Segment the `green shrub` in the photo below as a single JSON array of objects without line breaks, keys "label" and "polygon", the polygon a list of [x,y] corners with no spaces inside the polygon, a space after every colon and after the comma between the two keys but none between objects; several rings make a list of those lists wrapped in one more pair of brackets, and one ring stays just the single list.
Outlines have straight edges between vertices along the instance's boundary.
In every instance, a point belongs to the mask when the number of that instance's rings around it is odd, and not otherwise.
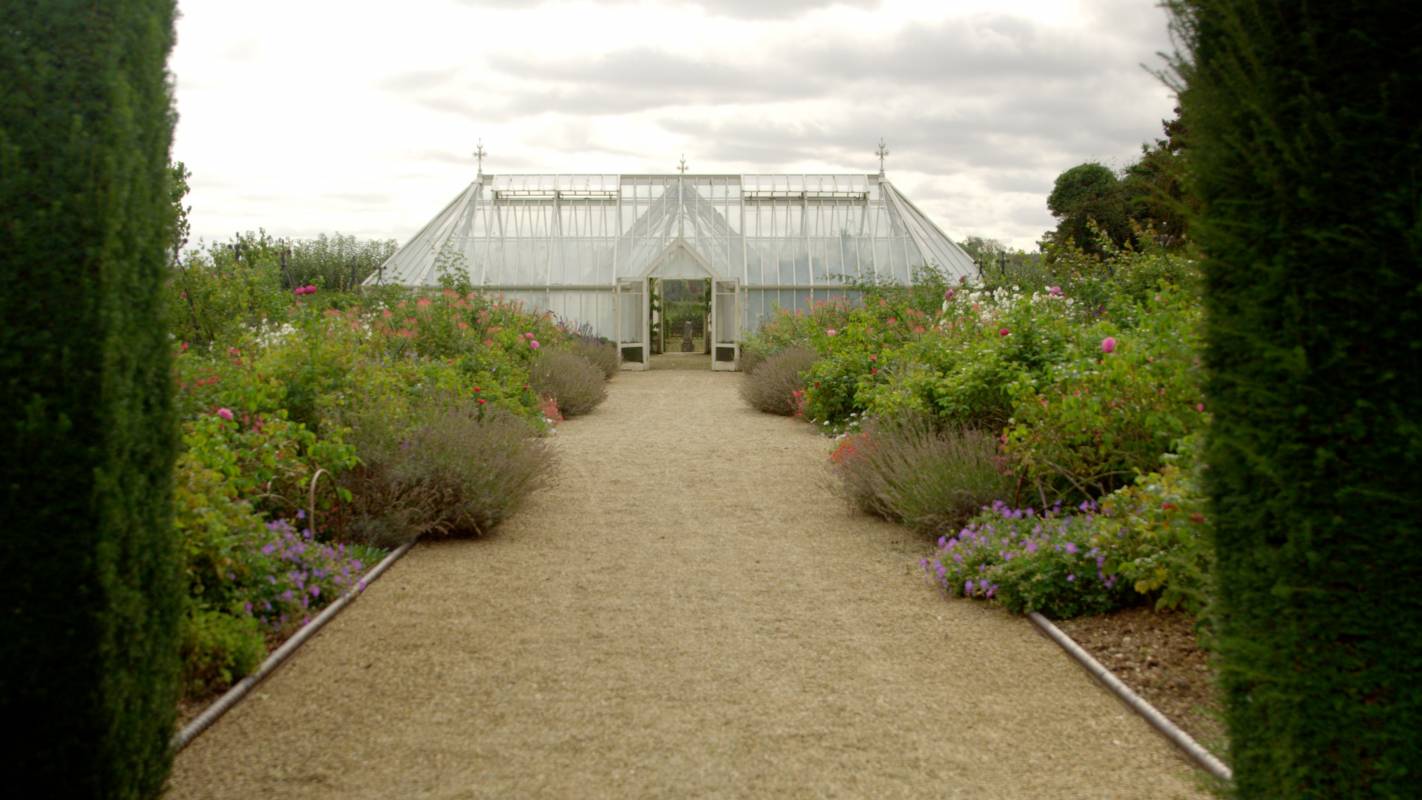
[{"label": "green shrub", "polygon": [[[1185,296],[1162,294],[1126,329],[1107,321],[1080,328],[1069,356],[1034,380],[1020,380],[1009,387],[1014,400],[1005,449],[1014,466],[1042,501],[1095,499],[1129,483],[1138,474],[1156,470],[1177,441],[1204,426],[1202,372],[1199,362],[1199,308]],[[1103,352],[1109,339],[1111,352]]]},{"label": "green shrub", "polygon": [[266,656],[265,639],[255,619],[249,616],[238,616],[194,607],[183,617],[181,639],[181,655],[183,666],[183,686],[185,697],[199,698],[225,689],[257,668]]},{"label": "green shrub", "polygon": [[763,412],[788,416],[801,413],[805,386],[804,374],[810,369],[817,357],[814,351],[801,347],[789,347],[762,360],[745,377],[740,386],[740,394],[751,406]]},{"label": "green shrub", "polygon": [[252,253],[240,258],[227,245],[213,245],[206,252],[189,254],[168,270],[165,313],[168,329],[181,342],[203,349],[220,342],[237,342],[248,328],[264,321],[282,319],[292,301],[291,293],[284,291],[279,267],[275,256],[257,259]]},{"label": "green shrub", "polygon": [[1101,513],[1093,520],[1092,541],[1108,553],[1109,569],[1120,574],[1136,593],[1154,600],[1157,608],[1181,608],[1200,620],[1208,617],[1213,590],[1214,556],[1203,485],[1193,457],[1194,437],[1179,455],[1169,455],[1160,471],[1141,476],[1136,482],[1105,497],[1101,503]]},{"label": "green shrub", "polygon": [[283,278],[284,287],[288,289],[309,285],[340,291],[352,291],[379,268],[398,249],[395,240],[361,240],[353,236],[336,233],[330,236],[322,234],[315,238],[290,242],[286,269]]},{"label": "green shrub", "polygon": [[568,418],[589,413],[607,397],[604,371],[582,356],[570,351],[542,351],[532,364],[530,372],[530,385],[539,396],[553,398],[557,403],[560,412]]},{"label": "green shrub", "polygon": [[[252,502],[258,510],[277,517],[291,517],[307,506],[312,478],[317,470],[323,468],[337,476],[356,464],[356,450],[335,432],[327,438],[319,438],[300,424],[289,422],[281,416],[266,417],[245,415],[241,420],[229,409],[221,408],[216,412],[205,415],[184,424],[182,440],[188,454],[200,464],[223,474],[239,496]],[[323,505],[319,510],[327,510],[332,499],[322,494]],[[234,416],[229,420],[220,415],[223,410]]]},{"label": "green shrub", "polygon": [[610,380],[616,375],[619,369],[619,358],[617,349],[615,344],[593,337],[580,336],[574,339],[570,347],[570,351],[582,357],[602,371],[605,379]]},{"label": "green shrub", "polygon": [[179,457],[175,471],[174,522],[183,543],[188,598],[207,607],[218,609],[231,609],[239,606],[243,599],[241,588],[254,580],[244,557],[244,551],[254,549],[264,537],[264,521],[248,502],[239,498],[237,487],[221,472],[204,465],[190,450]]},{"label": "green shrub", "polygon": [[0,342],[0,529],[6,533],[0,561],[6,579],[0,589],[0,718],[13,733],[6,761],[17,766],[15,792],[61,797],[157,797],[168,772],[179,677],[178,628],[183,607],[180,556],[171,521],[172,468],[175,452],[169,351],[160,290],[175,229],[168,162],[174,115],[165,63],[173,42],[173,0],[133,0],[122,3],[4,4],[0,53]]},{"label": "green shrub", "polygon": [[900,522],[917,531],[934,534],[957,528],[981,508],[1010,490],[1010,482],[1002,471],[994,436],[970,429],[938,431],[923,417],[909,416],[890,423],[875,420],[865,424],[862,433],[847,435],[832,456],[843,492],[861,510]]}]

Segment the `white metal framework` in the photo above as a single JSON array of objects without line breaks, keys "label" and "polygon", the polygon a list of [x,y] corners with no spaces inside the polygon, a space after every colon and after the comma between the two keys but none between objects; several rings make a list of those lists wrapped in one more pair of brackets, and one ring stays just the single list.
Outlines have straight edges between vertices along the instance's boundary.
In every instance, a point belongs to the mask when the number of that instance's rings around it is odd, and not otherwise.
[{"label": "white metal framework", "polygon": [[438,285],[442,271],[462,268],[475,285],[498,292],[623,343],[624,356],[645,362],[648,277],[714,280],[713,324],[716,346],[713,364],[734,369],[740,333],[756,329],[776,308],[803,309],[811,303],[853,294],[853,284],[863,281],[907,283],[917,268],[933,266],[951,277],[977,277],[975,263],[882,175],[481,175],[366,281],[417,286]]}]

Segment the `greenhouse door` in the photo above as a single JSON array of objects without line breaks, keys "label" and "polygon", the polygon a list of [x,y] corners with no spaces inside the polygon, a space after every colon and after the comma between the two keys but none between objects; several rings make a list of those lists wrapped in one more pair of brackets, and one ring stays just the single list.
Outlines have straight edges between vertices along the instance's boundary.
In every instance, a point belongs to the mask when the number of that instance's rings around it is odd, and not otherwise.
[{"label": "greenhouse door", "polygon": [[616,323],[616,338],[621,369],[642,370],[648,369],[647,321],[648,317],[646,281],[642,279],[618,280],[614,296],[614,312]]},{"label": "greenhouse door", "polygon": [[715,280],[712,308],[711,330],[714,335],[712,350],[712,369],[720,371],[733,371],[738,369],[740,323],[740,310],[738,282],[733,280]]}]

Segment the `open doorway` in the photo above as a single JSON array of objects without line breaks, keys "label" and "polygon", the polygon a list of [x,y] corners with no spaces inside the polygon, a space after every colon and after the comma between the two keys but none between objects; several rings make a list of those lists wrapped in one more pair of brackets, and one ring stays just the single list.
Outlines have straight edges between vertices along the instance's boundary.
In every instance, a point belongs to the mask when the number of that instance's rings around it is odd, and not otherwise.
[{"label": "open doorway", "polygon": [[640,279],[619,279],[614,298],[614,315],[617,321],[617,337],[622,369],[706,369],[733,372],[738,366],[741,307],[737,280],[716,278],[707,261],[678,238],[655,259]]},{"label": "open doorway", "polygon": [[708,278],[664,278],[651,280],[652,295],[650,327],[654,334],[652,346],[653,355],[677,356],[677,361],[687,361],[686,367],[710,369],[711,342],[708,336],[711,323],[712,281]]}]

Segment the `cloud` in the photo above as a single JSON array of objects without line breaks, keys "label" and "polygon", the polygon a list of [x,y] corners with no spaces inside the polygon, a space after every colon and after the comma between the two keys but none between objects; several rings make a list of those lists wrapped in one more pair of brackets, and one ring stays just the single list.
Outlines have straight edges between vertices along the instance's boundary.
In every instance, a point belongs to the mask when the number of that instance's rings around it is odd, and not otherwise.
[{"label": "cloud", "polygon": [[[323,37],[321,15],[292,15],[283,30],[287,42],[311,42],[302,60],[258,23],[264,14],[223,12],[199,4],[181,20],[174,63],[180,120],[174,154],[194,170],[194,229],[224,231],[266,208],[268,230],[308,229],[344,219],[407,236],[408,217],[431,215],[474,175],[473,142],[483,137],[489,172],[670,170],[683,151],[695,171],[878,171],[874,148],[882,136],[889,144],[888,174],[914,201],[956,234],[977,233],[1028,247],[1051,223],[1044,200],[1057,173],[1086,160],[1124,167],[1154,135],[1173,104],[1169,92],[1143,68],[1169,47],[1165,13],[1139,0],[1079,0],[1068,14],[1055,4],[980,0],[933,4],[790,0],[622,1],[424,0],[416,14],[358,5],[342,18],[342,37]],[[281,123],[230,111],[255,102],[278,110]],[[251,0],[274,15],[287,7],[274,0]],[[347,175],[352,160],[362,163],[363,183]],[[959,12],[966,3],[987,13]]]},{"label": "cloud", "polygon": [[[677,3],[672,5],[685,5],[702,9],[707,15],[758,20],[794,18],[810,12],[841,6],[846,7],[873,8],[879,5],[878,0],[786,0],[694,0],[688,3]],[[547,0],[532,2],[528,0],[462,0],[463,4],[471,6],[525,10],[544,7],[552,4]],[[616,5],[635,5],[629,0]]]}]

